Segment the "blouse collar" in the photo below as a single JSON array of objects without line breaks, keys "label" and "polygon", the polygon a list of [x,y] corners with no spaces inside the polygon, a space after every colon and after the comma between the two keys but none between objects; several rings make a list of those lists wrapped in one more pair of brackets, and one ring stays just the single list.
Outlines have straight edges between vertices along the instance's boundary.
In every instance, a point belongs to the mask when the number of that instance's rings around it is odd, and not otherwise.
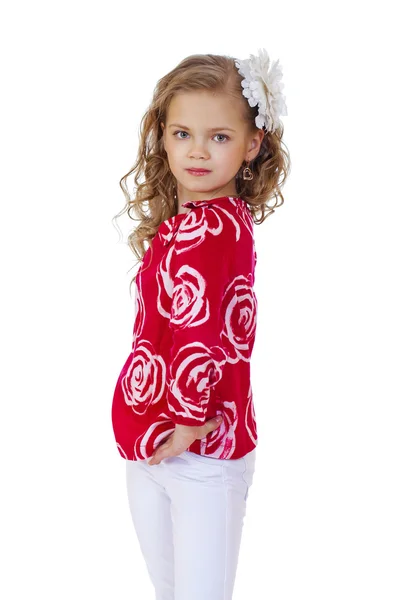
[{"label": "blouse collar", "polygon": [[192,201],[188,201],[182,204],[183,207],[188,208],[193,208],[206,206],[218,203],[225,200],[231,200],[238,199],[238,197],[224,196],[221,197],[202,200]]}]

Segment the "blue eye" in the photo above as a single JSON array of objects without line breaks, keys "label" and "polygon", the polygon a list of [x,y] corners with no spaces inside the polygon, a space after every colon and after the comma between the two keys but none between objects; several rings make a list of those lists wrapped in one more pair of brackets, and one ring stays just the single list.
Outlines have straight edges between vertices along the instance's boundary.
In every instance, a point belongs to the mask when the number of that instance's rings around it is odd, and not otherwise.
[{"label": "blue eye", "polygon": [[[174,136],[178,137],[178,139],[186,139],[188,138],[184,138],[177,136],[177,134],[182,133],[183,133],[187,134],[188,133],[182,130],[178,130],[173,133]],[[220,134],[218,133],[214,135],[214,137],[218,136],[222,136],[223,137],[227,140],[230,138],[226,135],[224,134]],[[219,142],[222,143],[226,143],[224,142]]]},{"label": "blue eye", "polygon": [[[175,136],[179,133],[187,133],[187,132],[180,130],[179,130],[175,132],[174,133],[173,135]],[[181,139],[183,138],[178,138]]]}]

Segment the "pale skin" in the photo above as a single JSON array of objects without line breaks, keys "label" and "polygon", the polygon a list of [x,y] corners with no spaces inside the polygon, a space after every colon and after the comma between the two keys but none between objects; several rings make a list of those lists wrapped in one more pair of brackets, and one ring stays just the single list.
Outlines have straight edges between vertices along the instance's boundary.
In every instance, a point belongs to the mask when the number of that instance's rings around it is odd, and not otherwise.
[{"label": "pale skin", "polygon": [[[265,132],[257,128],[250,130],[242,115],[243,108],[242,101],[226,94],[203,91],[176,94],[170,103],[165,123],[161,123],[165,151],[167,155],[170,169],[176,179],[178,208],[179,215],[189,211],[181,205],[188,201],[205,200],[225,196],[237,196],[235,177],[244,161],[251,161],[257,157]],[[175,429],[156,450],[148,462],[149,466],[159,464],[164,458],[181,455],[196,439],[202,439],[221,424],[215,416],[200,426],[175,425]],[[204,176],[197,177],[190,174],[186,168],[204,168],[212,172]]]}]

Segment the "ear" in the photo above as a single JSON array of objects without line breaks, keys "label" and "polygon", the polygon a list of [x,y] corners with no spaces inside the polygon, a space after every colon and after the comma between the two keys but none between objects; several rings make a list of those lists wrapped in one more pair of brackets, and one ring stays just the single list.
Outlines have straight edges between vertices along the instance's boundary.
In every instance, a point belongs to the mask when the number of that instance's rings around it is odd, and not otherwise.
[{"label": "ear", "polygon": [[264,138],[265,134],[264,130],[260,129],[257,130],[257,131],[251,139],[250,147],[248,151],[250,156],[246,159],[250,161],[255,159],[258,155],[260,150],[261,144]]}]

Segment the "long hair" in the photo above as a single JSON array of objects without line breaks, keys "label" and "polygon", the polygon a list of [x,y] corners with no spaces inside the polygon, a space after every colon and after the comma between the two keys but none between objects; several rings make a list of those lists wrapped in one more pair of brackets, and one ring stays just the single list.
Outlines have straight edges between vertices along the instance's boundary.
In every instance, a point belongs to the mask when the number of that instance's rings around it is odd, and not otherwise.
[{"label": "long hair", "polygon": [[[163,132],[160,123],[165,123],[169,104],[176,93],[199,91],[222,92],[241,99],[243,108],[243,117],[250,129],[256,131],[255,118],[258,113],[258,106],[251,107],[242,93],[243,89],[241,85],[242,78],[235,64],[235,58],[223,55],[205,54],[196,54],[187,57],[157,82],[150,105],[141,119],[139,133],[139,147],[135,164],[121,179],[119,183],[126,200],[125,206],[113,219],[117,218],[126,212],[131,219],[140,223],[128,236],[128,245],[140,262],[146,252],[145,241],[151,246],[151,242],[163,221],[177,214],[178,210],[174,197],[176,186],[176,180],[169,167],[167,156],[163,143]],[[249,165],[253,173],[253,180],[242,180],[242,172],[246,165],[244,161],[236,175],[237,195],[248,203],[255,224],[260,224],[284,202],[281,188],[290,170],[290,157],[282,141],[283,125],[281,124],[274,132],[265,132],[258,155]],[[135,188],[133,197],[128,193],[127,178],[134,173]]]}]

